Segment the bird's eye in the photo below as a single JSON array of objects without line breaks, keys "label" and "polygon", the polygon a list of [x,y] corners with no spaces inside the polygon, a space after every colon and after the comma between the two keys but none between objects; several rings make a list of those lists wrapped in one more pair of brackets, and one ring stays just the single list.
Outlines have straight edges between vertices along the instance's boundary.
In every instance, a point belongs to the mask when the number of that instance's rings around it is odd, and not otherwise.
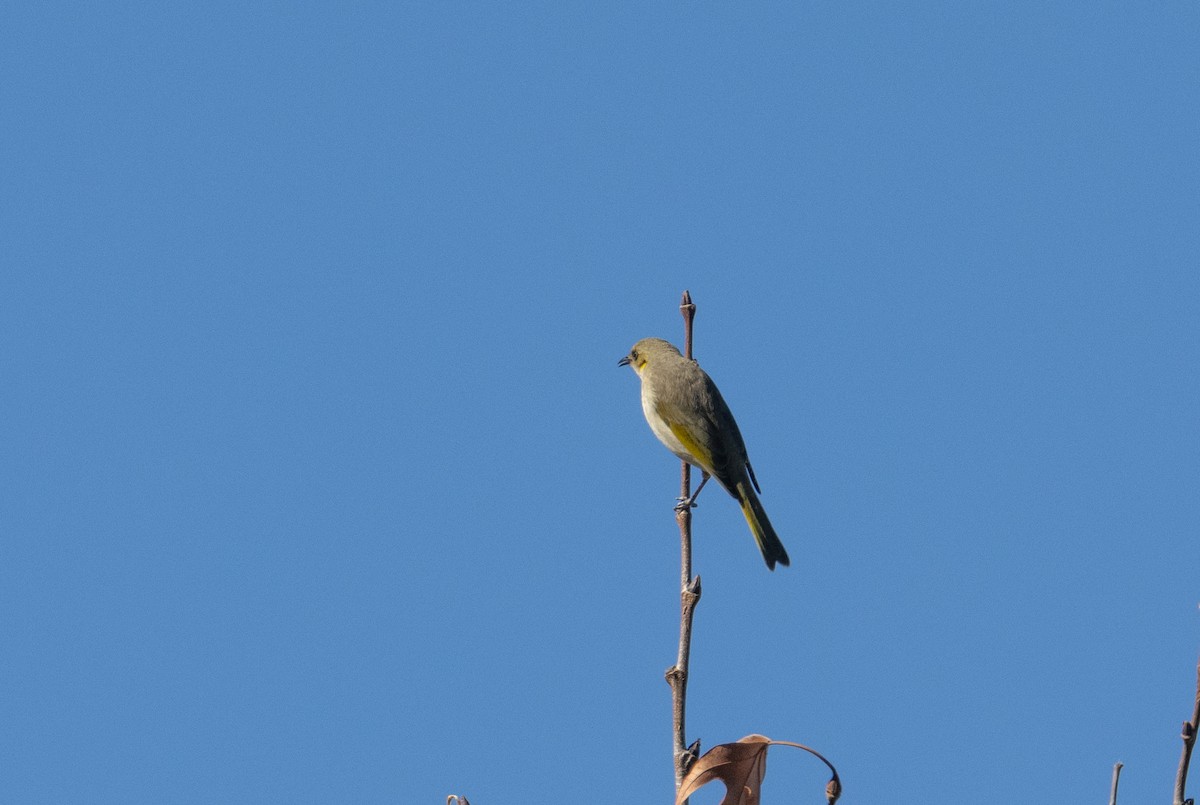
[{"label": "bird's eye", "polygon": [[631,358],[635,360],[638,358],[638,354],[637,350],[633,350],[630,354]]}]

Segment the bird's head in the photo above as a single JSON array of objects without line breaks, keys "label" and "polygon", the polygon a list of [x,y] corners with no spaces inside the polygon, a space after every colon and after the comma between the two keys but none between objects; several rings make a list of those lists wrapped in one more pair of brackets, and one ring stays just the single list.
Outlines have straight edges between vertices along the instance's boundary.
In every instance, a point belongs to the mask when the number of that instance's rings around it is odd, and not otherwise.
[{"label": "bird's head", "polygon": [[647,338],[639,341],[633,346],[628,354],[617,363],[622,366],[629,365],[640,375],[648,365],[652,365],[655,361],[668,356],[679,357],[681,354],[678,349],[665,340],[657,338]]}]

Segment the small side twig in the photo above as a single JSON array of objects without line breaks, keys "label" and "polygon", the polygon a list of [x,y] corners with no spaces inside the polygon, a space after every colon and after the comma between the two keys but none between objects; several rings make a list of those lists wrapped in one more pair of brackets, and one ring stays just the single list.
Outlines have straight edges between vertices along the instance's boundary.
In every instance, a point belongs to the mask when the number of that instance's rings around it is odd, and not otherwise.
[{"label": "small side twig", "polygon": [[1117,805],[1117,797],[1120,772],[1123,767],[1122,762],[1118,762],[1114,765],[1112,778],[1110,798],[1110,805]]},{"label": "small side twig", "polygon": [[1185,805],[1193,800],[1185,800],[1185,790],[1191,754],[1196,741],[1197,731],[1200,726],[1200,661],[1197,662],[1197,686],[1193,712],[1191,720],[1183,723],[1181,733],[1183,744],[1182,753],[1176,777],[1173,804],[1178,805]]},{"label": "small side twig", "polygon": [[[676,518],[681,540],[681,611],[679,644],[676,664],[668,669],[665,676],[672,690],[673,753],[676,791],[678,792],[687,770],[699,755],[699,742],[687,746],[685,725],[686,699],[692,625],[695,608],[701,596],[701,584],[699,576],[692,578],[691,514],[689,506],[676,509]],[[680,308],[684,320],[685,338],[685,357],[692,359],[692,328],[696,308],[688,293],[685,289]],[[690,465],[681,461],[681,501],[690,497]]]}]

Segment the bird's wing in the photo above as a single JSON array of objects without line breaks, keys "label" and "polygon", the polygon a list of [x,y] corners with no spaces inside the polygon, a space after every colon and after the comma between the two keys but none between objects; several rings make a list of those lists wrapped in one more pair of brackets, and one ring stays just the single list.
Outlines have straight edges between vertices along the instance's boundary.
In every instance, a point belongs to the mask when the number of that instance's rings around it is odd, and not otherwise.
[{"label": "bird's wing", "polygon": [[[745,459],[740,435],[726,404],[710,379],[698,369],[696,375],[686,383],[680,394],[667,396],[657,401],[656,409],[673,434],[706,471],[730,491],[740,479]],[[722,427],[722,422],[730,423],[732,427]]]}]

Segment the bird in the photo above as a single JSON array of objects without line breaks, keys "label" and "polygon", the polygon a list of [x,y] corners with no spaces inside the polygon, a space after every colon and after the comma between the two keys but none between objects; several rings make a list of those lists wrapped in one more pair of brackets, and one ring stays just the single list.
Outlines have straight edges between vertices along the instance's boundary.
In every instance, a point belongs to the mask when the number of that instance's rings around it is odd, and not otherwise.
[{"label": "bird", "polygon": [[660,338],[645,338],[634,344],[629,353],[618,361],[619,366],[630,366],[640,378],[643,413],[654,435],[675,455],[702,472],[702,481],[690,498],[680,500],[680,508],[691,506],[711,476],[737,501],[769,569],[774,570],[776,564],[789,566],[789,558],[758,497],[761,490],[748,459],[746,448],[735,419],[715,384],[694,360],[684,357],[674,345]]}]

